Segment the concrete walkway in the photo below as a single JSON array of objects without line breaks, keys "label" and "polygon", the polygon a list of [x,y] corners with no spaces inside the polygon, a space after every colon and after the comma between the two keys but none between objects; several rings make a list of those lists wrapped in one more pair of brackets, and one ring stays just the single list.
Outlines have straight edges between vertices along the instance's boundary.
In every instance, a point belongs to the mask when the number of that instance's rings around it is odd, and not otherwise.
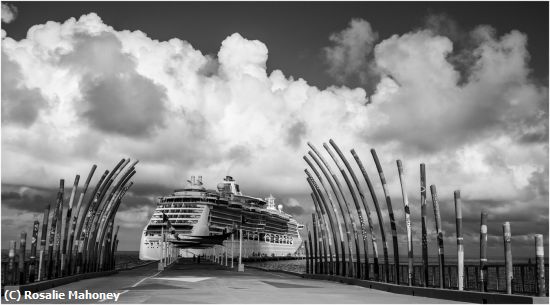
[{"label": "concrete walkway", "polygon": [[[119,273],[108,277],[85,280],[54,288],[59,292],[79,291],[100,292],[106,293],[111,292],[120,293],[118,301],[106,300],[100,303],[162,303],[166,304],[181,303],[215,303],[248,304],[253,303],[260,304],[273,303],[277,304],[298,303],[302,304],[313,303],[317,304],[342,303],[456,303],[451,301],[401,295],[328,281],[310,280],[287,274],[267,272],[253,269],[246,269],[244,273],[228,270],[222,266],[208,262],[196,264],[189,260],[183,260],[171,266],[162,272],[158,272],[155,264]],[[97,303],[97,300],[69,300],[43,301],[37,300],[33,301],[27,300],[23,303]]]}]

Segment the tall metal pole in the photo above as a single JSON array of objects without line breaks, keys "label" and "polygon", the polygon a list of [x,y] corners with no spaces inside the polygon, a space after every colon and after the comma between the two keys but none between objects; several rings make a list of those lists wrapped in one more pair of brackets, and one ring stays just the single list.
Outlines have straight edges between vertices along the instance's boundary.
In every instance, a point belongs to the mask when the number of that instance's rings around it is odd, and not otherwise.
[{"label": "tall metal pole", "polygon": [[[315,153],[309,152],[310,156],[317,162],[319,167],[322,171],[330,185],[332,189],[339,207],[344,223],[348,245],[348,258],[349,270],[348,275],[353,276],[355,272],[354,267],[352,253],[352,233],[354,233],[354,240],[356,248],[358,247],[358,243],[356,231],[352,223],[351,225],[348,217],[351,218],[351,215],[345,213],[343,208],[348,206],[347,202],[343,196],[341,189],[341,185],[338,179],[325,159],[320,153],[314,145],[308,142],[308,144]],[[339,192],[338,189],[342,195],[343,205],[338,195]],[[320,159],[323,165],[319,162],[319,158]],[[336,185],[333,183],[333,179]]]},{"label": "tall metal pole", "polygon": [[38,275],[37,279],[38,281],[42,280],[44,276],[43,275],[45,270],[44,265],[44,258],[46,247],[47,236],[48,230],[48,221],[49,217],[50,205],[49,205],[45,208],[43,216],[42,229],[41,234],[40,249],[39,260],[38,271]]},{"label": "tall metal pole", "polygon": [[61,260],[61,246],[62,236],[63,216],[64,194],[64,188],[60,195],[59,202],[60,204],[57,217],[59,222],[56,228],[56,237],[54,246],[55,250],[55,256],[56,254],[55,260],[56,264],[55,265],[55,277],[62,277],[61,270],[62,265]]},{"label": "tall metal pole", "polygon": [[62,178],[60,181],[60,187],[57,196],[57,202],[56,207],[52,216],[52,222],[50,230],[50,235],[48,253],[48,264],[47,279],[51,279],[53,271],[54,263],[53,256],[55,239],[57,223],[58,218],[59,214],[59,210],[62,206],[62,199],[63,201],[62,195],[64,187],[64,181]]},{"label": "tall metal pole", "polygon": [[32,283],[35,281],[35,271],[36,257],[37,243],[38,233],[40,225],[38,220],[35,220],[33,225],[33,229],[31,242],[31,246],[29,274],[29,282]]},{"label": "tall metal pole", "polygon": [[[364,210],[362,209],[352,184],[347,175],[346,172],[332,151],[328,147],[328,145],[322,144],[329,153],[343,176],[351,195],[360,225],[361,232],[361,236],[363,243],[363,250],[365,266],[365,274],[361,274],[361,266],[359,250],[357,248],[358,264],[357,268],[358,278],[368,278],[369,261],[368,258],[368,237],[365,222],[363,216]],[[357,188],[363,204],[365,204],[364,197],[362,190],[355,174],[344,155],[334,141],[330,138],[329,142],[336,152],[351,176]],[[352,213],[350,217],[353,221]],[[372,230],[372,225],[368,227]]]},{"label": "tall metal pole", "polygon": [[[367,203],[365,193],[350,164],[334,141],[332,139],[328,142],[333,146],[337,153],[344,163],[344,164],[353,180],[357,190],[363,206],[363,210],[356,201],[355,201],[359,219],[361,224],[362,232],[365,244],[364,243],[365,254],[365,278],[368,279],[370,278],[370,269],[368,259],[368,248],[366,240],[366,232],[363,217],[361,213],[362,211],[365,214],[371,236],[371,240],[373,249],[373,256],[375,271],[375,277],[378,281],[379,260],[378,251],[376,240],[376,233],[375,233],[370,210]],[[350,186],[350,191],[352,188]]]},{"label": "tall metal pole", "polygon": [[487,231],[488,233],[487,226],[487,216],[488,216],[486,211],[482,211],[481,214],[480,237],[480,280],[481,284],[480,287],[481,292],[487,291],[488,274],[487,269],[487,244],[488,238]]},{"label": "tall metal pole", "polygon": [[[351,152],[367,184],[377,215],[378,221],[380,228],[380,233],[382,241],[384,258],[385,274],[385,282],[389,281],[389,264],[388,249],[382,213],[380,209],[379,203],[371,181],[361,160],[353,148]],[[375,263],[375,279],[379,281],[379,270],[377,265]]]},{"label": "tall metal pole", "polygon": [[16,283],[15,258],[16,245],[16,241],[12,240],[11,240],[9,244],[8,261],[8,274],[7,283],[11,285],[15,284]]},{"label": "tall metal pole", "polygon": [[332,266],[332,258],[331,241],[327,232],[329,228],[323,216],[325,214],[321,207],[321,203],[318,202],[317,194],[314,194],[313,186],[308,176],[307,180],[312,190],[312,193],[310,193],[317,215],[317,219],[319,219],[320,226],[321,232],[321,237],[323,244],[322,244],[324,255],[324,263],[322,272],[326,274],[331,274],[330,268],[328,264],[328,260],[327,247],[331,257],[330,260]]},{"label": "tall metal pole", "polygon": [[315,214],[312,214],[312,224],[314,235],[313,237],[315,242],[314,243],[314,261],[315,267],[314,269],[316,274],[320,274],[320,268],[318,248],[318,243],[317,224]]},{"label": "tall metal pole", "polygon": [[231,268],[233,269],[234,267],[234,229],[231,235]]},{"label": "tall metal pole", "polygon": [[439,280],[440,288],[445,288],[445,271],[444,254],[443,233],[441,227],[441,219],[438,198],[436,187],[435,185],[431,185],[430,187],[432,198],[435,217],[435,221],[436,229],[438,236],[437,235],[438,246],[439,268]]},{"label": "tall metal pole", "polygon": [[304,240],[305,255],[306,259],[306,274],[311,274],[310,261],[310,257],[308,249],[308,241],[306,240]]},{"label": "tall metal pole", "polygon": [[75,270],[73,264],[77,259],[73,260],[73,248],[75,240],[75,235],[76,227],[82,205],[83,200],[88,188],[91,179],[97,167],[98,166],[94,164],[91,169],[89,173],[79,197],[74,215],[73,216],[70,225],[70,230],[68,244],[68,262],[69,274],[73,274]]},{"label": "tall metal pole", "polygon": [[[326,216],[329,222],[324,221],[327,233],[328,245],[330,256],[330,265],[329,272],[331,275],[335,273],[339,275],[337,267],[335,271],[331,247],[335,248],[334,249],[336,264],[339,265],[339,257],[337,245],[339,244],[336,232],[336,222],[330,212],[329,207],[324,197],[315,181],[307,169],[304,169],[307,176],[307,181],[312,189],[312,193],[314,197],[314,203],[317,202],[318,207],[322,214]],[[330,235],[334,244],[332,246],[331,240],[328,235]]]},{"label": "tall metal pole", "polygon": [[414,266],[413,262],[414,258],[413,253],[413,243],[411,223],[410,216],[410,210],[408,196],[406,190],[406,186],[403,167],[401,160],[397,160],[396,163],[397,163],[398,173],[400,181],[403,200],[406,226],[407,234],[408,258],[408,286],[412,286],[414,279]]},{"label": "tall metal pole", "polygon": [[423,280],[423,286],[427,287],[429,276],[428,268],[429,264],[428,259],[428,252],[427,229],[427,210],[426,197],[427,199],[426,190],[426,175],[425,164],[421,162],[420,167],[420,184],[421,206],[421,218],[422,240],[422,258]]},{"label": "tall metal pole", "polygon": [[21,232],[20,238],[19,257],[18,265],[19,267],[19,284],[23,285],[24,284],[26,283],[25,262],[26,246],[26,241],[27,233],[25,232]]},{"label": "tall metal pole", "polygon": [[463,243],[462,222],[462,204],[460,196],[460,190],[456,190],[454,193],[455,206],[456,216],[456,225],[457,245],[458,267],[458,290],[464,290],[464,247]]},{"label": "tall metal pole", "polygon": [[[345,254],[346,256],[344,233],[343,235],[342,224],[338,215],[338,211],[336,207],[336,203],[333,202],[332,197],[321,175],[317,170],[317,169],[307,157],[303,155],[303,158],[313,171],[316,176],[321,184],[325,193],[326,198],[319,189],[317,190],[322,200],[325,205],[326,212],[330,211],[329,204],[332,209],[333,215],[338,225],[333,224],[333,228],[336,227],[338,229],[340,245],[340,251],[341,255],[339,260],[337,248],[336,244],[337,242],[335,238],[336,265],[335,272],[337,275],[341,275],[345,276]],[[320,166],[320,162],[318,162],[317,158],[310,154],[310,156],[314,157],[315,162]],[[333,229],[333,236],[337,234]],[[315,184],[312,178],[311,181]],[[306,174],[308,174],[306,169]],[[342,269],[339,267],[342,266]]]},{"label": "tall metal pole", "polygon": [[67,248],[69,231],[69,227],[71,226],[72,213],[72,209],[73,203],[77,189],[79,183],[80,175],[76,175],[71,193],[65,221],[64,233],[63,246],[62,244],[61,276],[68,275],[70,267],[68,269],[66,262],[71,261],[67,257],[67,252],[68,254]]},{"label": "tall metal pole", "polygon": [[309,251],[310,255],[309,254],[310,260],[310,273],[315,274],[316,274],[316,268],[314,260],[313,244],[312,241],[311,231],[308,230]]},{"label": "tall metal pole", "polygon": [[506,288],[507,294],[512,294],[512,290],[513,268],[512,258],[511,239],[511,231],[509,222],[505,222],[503,225],[503,235],[505,254],[505,266],[506,270],[505,274],[506,278]]},{"label": "tall metal pole", "polygon": [[371,153],[373,157],[377,170],[379,174],[383,190],[387,205],[390,220],[390,224],[392,236],[393,244],[393,248],[395,272],[394,283],[399,284],[400,273],[399,268],[400,263],[399,260],[398,239],[395,218],[392,206],[391,200],[388,189],[385,176],[384,174],[375,149],[371,149]]},{"label": "tall metal pole", "polygon": [[537,280],[538,296],[543,297],[546,295],[545,278],[544,257],[543,236],[542,234],[536,234],[535,237],[536,256],[537,272]]}]

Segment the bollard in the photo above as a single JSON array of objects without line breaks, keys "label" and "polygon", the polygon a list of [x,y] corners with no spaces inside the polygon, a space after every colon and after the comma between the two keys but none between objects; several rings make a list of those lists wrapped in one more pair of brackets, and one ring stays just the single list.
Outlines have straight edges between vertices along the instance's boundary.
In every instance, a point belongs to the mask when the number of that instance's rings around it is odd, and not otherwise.
[{"label": "bollard", "polygon": [[537,280],[538,296],[543,298],[546,294],[545,279],[544,252],[543,241],[543,234],[536,234],[535,237],[536,254],[537,274]]},{"label": "bollard", "polygon": [[423,280],[423,286],[427,287],[429,277],[428,266],[428,253],[427,230],[427,220],[426,189],[426,177],[425,164],[421,162],[420,167],[420,182],[421,204],[421,213],[422,247],[422,258]]},{"label": "bollard", "polygon": [[8,262],[8,276],[7,283],[13,285],[15,284],[16,280],[15,263],[15,259],[16,241],[11,240],[9,245]]},{"label": "bollard", "polygon": [[464,290],[464,248],[463,244],[462,221],[462,204],[460,196],[460,190],[456,190],[454,193],[455,206],[456,218],[456,224],[457,246],[458,270],[458,290]]},{"label": "bollard", "polygon": [[414,281],[413,248],[412,231],[411,227],[410,212],[408,197],[406,191],[406,186],[404,176],[404,172],[401,160],[396,160],[397,165],[399,178],[401,186],[402,195],[403,199],[405,216],[407,235],[408,257],[408,286],[412,286]]},{"label": "bollard", "polygon": [[438,247],[439,269],[439,280],[440,288],[445,288],[445,275],[444,266],[445,268],[444,259],[444,252],[443,237],[443,233],[441,227],[441,219],[439,206],[438,197],[435,185],[431,185],[430,188],[431,192],[435,218],[435,222],[437,234]]},{"label": "bollard", "polygon": [[[487,239],[488,241],[487,232],[488,232],[487,227],[487,212],[482,210],[481,214],[480,237],[480,269],[479,273],[480,283],[480,292],[487,292],[487,278],[488,274],[487,269]],[[497,282],[497,288],[498,286],[498,280]],[[498,277],[498,271],[497,274]]]},{"label": "bollard", "polygon": [[22,232],[20,236],[19,258],[18,264],[19,274],[19,284],[24,285],[22,284],[26,284],[25,262],[26,241],[27,234],[26,232]]},{"label": "bollard", "polygon": [[506,294],[512,294],[512,289],[513,267],[512,261],[511,238],[511,231],[509,222],[505,222],[503,225],[503,234],[505,254],[505,264]]},{"label": "bollard", "polygon": [[35,281],[35,267],[36,259],[37,239],[39,227],[39,222],[40,221],[36,220],[34,222],[31,243],[30,263],[29,272],[29,282],[32,283]]}]

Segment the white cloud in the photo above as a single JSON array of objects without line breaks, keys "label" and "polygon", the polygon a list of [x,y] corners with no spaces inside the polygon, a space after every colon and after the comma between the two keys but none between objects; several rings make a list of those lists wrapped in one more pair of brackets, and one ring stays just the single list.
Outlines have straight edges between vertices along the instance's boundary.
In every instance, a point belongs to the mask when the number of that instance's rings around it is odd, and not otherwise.
[{"label": "white cloud", "polygon": [[16,19],[18,11],[17,7],[11,4],[6,4],[2,3],[1,8],[1,19],[3,23],[10,23]]}]

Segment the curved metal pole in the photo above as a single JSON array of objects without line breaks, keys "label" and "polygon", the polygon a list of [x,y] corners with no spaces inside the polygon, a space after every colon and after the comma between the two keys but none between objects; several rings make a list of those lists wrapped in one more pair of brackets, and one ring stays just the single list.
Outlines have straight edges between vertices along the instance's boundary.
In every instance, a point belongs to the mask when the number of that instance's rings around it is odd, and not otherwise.
[{"label": "curved metal pole", "polygon": [[103,232],[105,228],[105,223],[109,217],[108,217],[110,213],[115,202],[113,199],[114,195],[119,193],[128,181],[135,173],[134,165],[138,163],[137,159],[127,170],[121,177],[116,185],[112,190],[112,191],[107,199],[105,204],[105,208],[101,211],[100,216],[98,219],[99,223],[97,233],[98,236],[102,236]]},{"label": "curved metal pole", "polygon": [[316,274],[320,274],[320,265],[319,256],[320,258],[319,252],[320,248],[319,245],[317,222],[315,213],[312,213],[312,220],[313,236],[313,240],[315,241],[313,246],[314,252],[314,269]]},{"label": "curved metal pole", "polygon": [[[85,247],[84,252],[86,252],[86,261],[93,263],[90,259],[94,254],[94,244],[96,236],[98,223],[98,218],[101,211],[99,208],[102,207],[103,200],[107,192],[117,175],[120,173],[121,167],[124,163],[124,167],[130,160],[121,159],[111,172],[105,182],[97,201],[98,202],[94,201],[94,206],[92,215],[91,220],[89,224],[89,229],[87,233],[87,241],[85,241]],[[96,267],[93,265],[87,264],[87,270]]]},{"label": "curved metal pole", "polygon": [[97,167],[98,166],[94,164],[91,169],[86,180],[79,198],[75,212],[70,224],[70,230],[68,244],[68,270],[70,275],[74,273],[74,268],[72,265],[73,260],[72,258],[72,254],[74,242],[75,232],[79,214],[82,206],[82,202],[86,193],[91,179]]},{"label": "curved metal pole", "polygon": [[332,256],[332,252],[330,248],[330,240],[328,237],[328,232],[326,232],[326,223],[324,219],[323,214],[320,210],[320,207],[314,194],[310,193],[312,200],[314,204],[316,214],[320,224],[321,238],[322,244],[322,248],[324,256],[322,257],[324,260],[323,265],[323,270],[321,270],[322,273],[329,274],[327,248],[330,253],[330,256]]},{"label": "curved metal pole", "polygon": [[389,193],[385,177],[380,163],[377,155],[375,149],[371,149],[371,153],[375,162],[380,178],[387,205],[390,220],[390,224],[393,242],[393,248],[395,272],[394,283],[399,284],[400,273],[399,266],[399,262],[398,239],[395,218]]},{"label": "curved metal pole", "polygon": [[95,199],[99,194],[100,189],[103,183],[109,172],[110,171],[106,170],[96,185],[87,203],[83,208],[83,212],[78,223],[78,228],[75,234],[75,243],[78,243],[79,253],[82,246],[83,237],[81,241],[82,232],[87,228],[90,216],[91,216],[91,210],[92,204]]},{"label": "curved metal pole", "polygon": [[405,215],[406,226],[407,234],[408,256],[408,286],[412,286],[414,281],[413,248],[412,232],[410,216],[410,211],[408,197],[406,190],[406,186],[404,176],[404,172],[401,160],[396,160],[400,182],[403,200]]},{"label": "curved metal pole", "polygon": [[[100,232],[97,241],[99,242],[98,246],[102,247],[105,236],[105,232],[106,226],[110,221],[114,221],[114,215],[116,212],[120,203],[120,201],[128,189],[133,183],[130,184],[128,188],[126,188],[126,184],[132,177],[136,172],[132,167],[132,171],[121,180],[120,188],[112,201],[114,202],[110,208],[107,212],[105,216],[105,222],[101,228],[100,226]],[[103,249],[99,249],[98,251],[103,251]]]},{"label": "curved metal pole", "polygon": [[51,279],[52,277],[54,263],[53,258],[55,238],[57,227],[57,223],[59,214],[59,210],[62,205],[62,196],[64,189],[64,179],[60,179],[60,185],[59,190],[57,196],[57,201],[56,206],[52,215],[52,220],[50,229],[49,240],[48,250],[47,279]]},{"label": "curved metal pole", "polygon": [[[337,222],[337,226],[336,226],[331,222],[333,224],[333,235],[336,235],[336,231],[335,233],[334,228],[335,226],[338,230],[340,241],[340,252],[341,254],[340,261],[338,259],[338,253],[336,250],[336,275],[345,275],[345,270],[343,270],[340,273],[340,264],[341,262],[344,269],[345,269],[345,258],[346,253],[345,248],[345,241],[342,229],[342,224],[338,216],[338,212],[333,201],[329,191],[324,182],[322,177],[316,168],[306,156],[302,157],[314,172],[322,186],[324,191],[327,196],[326,200],[320,189],[317,190],[324,204],[327,211],[330,211],[329,204],[332,209],[334,218]],[[337,244],[335,240],[335,251],[337,248]],[[307,171],[306,169],[306,174],[311,177]],[[313,177],[310,181],[314,182]]]},{"label": "curved metal pole", "polygon": [[385,262],[385,281],[387,282],[389,279],[389,263],[387,242],[384,228],[384,224],[382,214],[379,205],[377,197],[372,184],[368,175],[364,167],[362,162],[357,154],[353,148],[351,152],[359,167],[366,182],[375,207],[380,228],[383,247],[384,258]]},{"label": "curved metal pole", "polygon": [[324,198],[321,193],[319,188],[313,179],[313,178],[306,168],[305,172],[308,177],[306,179],[310,186],[319,209],[323,215],[327,217],[329,221],[330,227],[324,219],[325,227],[326,225],[327,234],[331,236],[334,243],[332,246],[330,238],[328,240],[330,256],[330,264],[329,273],[332,274],[334,273],[334,267],[331,247],[333,246],[336,257],[336,263],[339,264],[339,258],[337,246],[338,244],[337,236],[335,230],[335,225],[332,216],[328,210],[328,206],[326,203]]},{"label": "curved metal pole", "polygon": [[[334,153],[326,143],[323,143],[323,146],[327,151],[333,160],[344,179],[350,191],[357,213],[360,222],[363,245],[365,266],[368,268],[368,239],[363,219],[361,213],[361,208],[358,202],[357,197],[354,191],[350,181],[344,169],[338,159]],[[354,237],[357,241],[358,237],[357,228],[353,214],[351,211],[351,208],[345,199],[344,200],[354,231]],[[356,244],[356,248],[357,264],[356,268],[357,272],[357,277],[362,279],[361,269],[360,250],[358,244]],[[339,185],[339,191],[344,199],[344,193]]]},{"label": "curved metal pole", "polygon": [[[334,148],[344,163],[353,180],[358,191],[359,196],[361,199],[367,219],[371,236],[371,240],[373,248],[375,280],[379,280],[379,271],[378,250],[376,240],[376,235],[374,229],[373,223],[371,217],[371,213],[366,201],[366,196],[365,198],[364,192],[355,174],[349,163],[335,142],[331,139],[329,142]],[[358,203],[356,203],[356,208],[359,214],[361,209]],[[359,216],[360,217],[361,225],[364,231],[363,217]],[[367,272],[366,276],[369,277],[369,267],[367,263],[366,268]],[[351,191],[352,188],[350,184],[347,184]],[[367,249],[366,244],[364,249]],[[367,255],[366,250],[364,255]]]},{"label": "curved metal pole", "polygon": [[[69,201],[68,209],[67,210],[65,223],[64,230],[64,236],[62,248],[62,261],[61,272],[62,276],[68,275],[68,269],[70,269],[68,262],[69,261],[66,256],[68,251],[67,250],[68,241],[69,229],[71,223],[72,215],[72,208],[75,196],[78,186],[80,178],[80,175],[76,175],[71,193]],[[67,265],[66,263],[67,260]]]},{"label": "curved metal pole", "polygon": [[[352,276],[354,275],[354,267],[352,255],[352,242],[351,244],[352,237],[350,229],[350,225],[348,220],[343,209],[343,205],[340,200],[337,189],[338,189],[334,184],[331,178],[337,178],[333,173],[330,167],[324,158],[319,152],[312,144],[308,142],[308,145],[312,148],[315,153],[309,152],[310,155],[319,166],[327,179],[332,189],[339,207],[342,214],[343,222],[345,227],[348,246],[349,267],[350,269],[349,275]],[[355,238],[355,244],[357,248],[358,242]],[[320,158],[321,162],[318,162]],[[339,186],[339,181],[337,183]]]}]

